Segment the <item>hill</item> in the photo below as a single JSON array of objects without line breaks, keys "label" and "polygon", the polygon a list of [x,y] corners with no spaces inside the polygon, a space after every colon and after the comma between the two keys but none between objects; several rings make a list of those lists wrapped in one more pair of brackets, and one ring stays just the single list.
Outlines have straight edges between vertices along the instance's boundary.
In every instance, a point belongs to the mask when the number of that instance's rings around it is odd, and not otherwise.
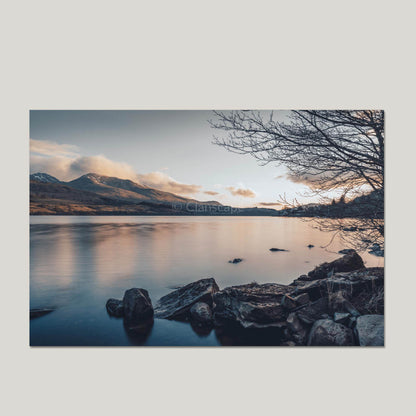
[{"label": "hill", "polygon": [[45,173],[30,174],[30,215],[37,215],[246,215],[250,216],[275,215],[277,210],[262,208],[235,208],[223,205],[216,201],[200,201],[179,196],[172,193],[162,191],[141,185],[130,180],[89,173],[67,183]]}]

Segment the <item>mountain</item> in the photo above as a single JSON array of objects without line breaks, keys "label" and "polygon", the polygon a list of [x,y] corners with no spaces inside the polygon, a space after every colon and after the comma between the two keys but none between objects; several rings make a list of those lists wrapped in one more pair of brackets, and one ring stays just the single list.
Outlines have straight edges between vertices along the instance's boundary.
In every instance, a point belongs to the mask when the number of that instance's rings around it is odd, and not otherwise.
[{"label": "mountain", "polygon": [[30,175],[30,180],[33,180],[44,183],[59,183],[62,181],[60,181],[56,178],[46,173],[35,173]]},{"label": "mountain", "polygon": [[259,208],[235,208],[223,205],[216,201],[200,201],[179,196],[172,193],[162,191],[138,184],[130,180],[123,179],[90,173],[68,182],[60,181],[56,178],[45,173],[30,174],[30,214],[35,215],[251,215],[273,215],[277,212],[273,209]]},{"label": "mountain", "polygon": [[[206,203],[192,199],[184,198],[168,192],[161,191],[141,185],[129,180],[89,173],[65,184],[76,189],[94,192],[102,196],[133,203],[139,203],[144,201],[162,203],[187,203],[191,202]],[[220,205],[218,202],[214,201],[210,205]]]}]

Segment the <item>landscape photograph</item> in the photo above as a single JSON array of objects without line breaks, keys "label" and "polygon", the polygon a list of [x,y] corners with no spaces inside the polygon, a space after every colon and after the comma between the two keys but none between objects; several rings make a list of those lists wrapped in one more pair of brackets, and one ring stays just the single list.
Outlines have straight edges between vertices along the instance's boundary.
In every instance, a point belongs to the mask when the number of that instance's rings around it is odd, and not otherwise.
[{"label": "landscape photograph", "polygon": [[384,347],[384,165],[384,110],[30,110],[30,347],[52,346],[243,347]]}]

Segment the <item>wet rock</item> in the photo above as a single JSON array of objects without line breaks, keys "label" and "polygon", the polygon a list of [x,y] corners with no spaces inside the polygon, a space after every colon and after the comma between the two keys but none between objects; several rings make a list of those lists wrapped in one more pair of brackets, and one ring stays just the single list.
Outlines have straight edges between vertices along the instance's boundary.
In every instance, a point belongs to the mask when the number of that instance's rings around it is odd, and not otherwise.
[{"label": "wet rock", "polygon": [[346,299],[342,291],[339,291],[335,293],[330,293],[329,300],[331,309],[335,312],[345,312],[350,314],[351,315],[356,317],[361,315],[357,309],[356,309],[348,299]]},{"label": "wet rock", "polygon": [[309,303],[310,299],[309,295],[307,293],[303,293],[299,295],[294,297],[293,299],[294,299],[297,305],[304,305],[308,303]]},{"label": "wet rock", "polygon": [[364,315],[357,318],[356,326],[356,330],[358,339],[360,346],[384,346],[384,315]]},{"label": "wet rock", "polygon": [[321,318],[323,314],[328,313],[328,302],[326,298],[321,298],[316,301],[296,311],[299,320],[305,324],[310,325]]},{"label": "wet rock", "polygon": [[213,321],[212,311],[209,305],[203,302],[198,302],[191,307],[190,312],[190,318],[192,322],[198,326],[211,326]]},{"label": "wet rock", "polygon": [[326,287],[323,281],[316,281],[309,282],[297,281],[294,282],[295,287],[294,294],[296,296],[303,294],[307,294],[311,301],[315,301],[326,295]]},{"label": "wet rock", "polygon": [[350,316],[346,324],[346,326],[347,326],[352,329],[355,328],[356,324],[357,318],[356,316]]},{"label": "wet rock", "polygon": [[285,249],[273,248],[268,249],[272,252],[286,252],[289,251]]},{"label": "wet rock", "polygon": [[350,249],[341,249],[343,250],[339,250],[338,253],[341,254],[348,254],[355,251],[356,250]]},{"label": "wet rock", "polygon": [[228,263],[237,264],[243,261],[243,259],[239,258],[234,258],[234,259],[229,261]]},{"label": "wet rock", "polygon": [[334,322],[339,323],[344,325],[348,324],[350,315],[349,313],[345,313],[337,312],[335,313],[334,314]]},{"label": "wet rock", "polygon": [[189,318],[189,311],[193,305],[199,302],[203,302],[211,306],[213,301],[213,295],[219,290],[218,286],[213,278],[205,278],[189,284],[178,289],[161,298],[155,307],[155,315],[157,318],[170,319],[185,320]]},{"label": "wet rock", "polygon": [[152,304],[147,290],[138,288],[133,288],[126,291],[123,298],[123,304],[124,314],[125,320],[133,322],[144,320],[152,318],[154,313]]},{"label": "wet rock", "polygon": [[108,299],[108,300],[106,304],[106,308],[109,315],[112,316],[116,317],[120,317],[124,316],[124,312],[123,301],[116,299],[112,298]]},{"label": "wet rock", "polygon": [[355,251],[351,251],[344,256],[329,263],[324,263],[317,267],[313,270],[308,273],[308,280],[315,280],[327,278],[333,274],[339,272],[348,272],[357,270],[365,268],[362,258]]},{"label": "wet rock", "polygon": [[354,345],[354,339],[352,330],[343,325],[328,319],[323,319],[315,322],[312,327],[309,336],[307,346],[350,346]]},{"label": "wet rock", "polygon": [[30,320],[41,317],[50,313],[54,311],[54,309],[50,308],[39,308],[37,309],[31,309],[30,312]]},{"label": "wet rock", "polygon": [[294,298],[289,295],[285,295],[282,297],[281,304],[285,309],[291,310],[297,307],[297,304]]},{"label": "wet rock", "polygon": [[288,315],[286,322],[288,330],[291,338],[299,345],[304,345],[306,341],[307,335],[307,330],[304,326],[300,321],[296,313],[294,312],[293,312]]},{"label": "wet rock", "polygon": [[214,294],[214,320],[217,325],[236,324],[244,328],[257,328],[278,327],[282,327],[282,321],[286,321],[286,311],[281,302],[284,295],[289,294],[293,291],[293,287],[273,283],[263,284],[252,283],[250,284],[230,287]]}]

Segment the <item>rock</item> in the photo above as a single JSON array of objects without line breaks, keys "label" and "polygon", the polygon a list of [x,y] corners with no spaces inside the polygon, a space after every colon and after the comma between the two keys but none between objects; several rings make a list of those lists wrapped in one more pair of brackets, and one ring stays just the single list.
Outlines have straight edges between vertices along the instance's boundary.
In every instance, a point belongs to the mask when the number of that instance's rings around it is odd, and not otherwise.
[{"label": "rock", "polygon": [[348,254],[355,251],[356,250],[350,249],[341,249],[343,250],[339,250],[338,253],[341,254]]},{"label": "rock", "polygon": [[285,249],[273,248],[268,249],[272,252],[286,252],[289,251]]},{"label": "rock", "polygon": [[48,308],[42,308],[38,309],[31,309],[30,312],[30,320],[41,317],[54,311],[54,309]]},{"label": "rock", "polygon": [[192,322],[198,326],[208,326],[212,325],[213,320],[212,311],[209,305],[203,302],[198,302],[191,307],[190,312],[190,318]]},{"label": "rock", "polygon": [[188,319],[190,310],[193,305],[199,302],[203,302],[211,306],[213,301],[213,296],[219,289],[214,279],[212,278],[205,278],[189,284],[178,289],[161,298],[158,302],[155,308],[155,315],[157,318],[170,319],[184,320]]},{"label": "rock", "polygon": [[384,315],[364,315],[357,318],[356,326],[356,330],[358,339],[360,346],[384,346]]},{"label": "rock", "polygon": [[284,295],[289,294],[293,291],[293,287],[273,283],[263,284],[252,283],[250,284],[230,287],[214,294],[214,320],[217,325],[235,324],[245,328],[259,328],[282,327],[282,322],[286,321],[286,311],[281,302]]},{"label": "rock", "polygon": [[116,317],[120,317],[124,316],[124,312],[123,301],[116,299],[112,298],[108,299],[108,300],[106,304],[106,308],[109,315],[112,316]]},{"label": "rock", "polygon": [[297,311],[297,315],[302,322],[308,325],[312,325],[315,321],[320,319],[322,315],[328,312],[328,303],[327,299],[323,297],[312,303],[298,310]]},{"label": "rock", "polygon": [[326,280],[320,280],[309,282],[297,281],[297,280],[293,283],[297,285],[294,291],[294,295],[307,294],[311,301],[315,301],[326,295],[327,295],[327,289],[325,284]]},{"label": "rock", "polygon": [[345,313],[337,312],[335,313],[334,314],[334,322],[339,323],[344,325],[348,323],[349,321],[349,317],[352,316],[348,313]]},{"label": "rock", "polygon": [[308,280],[314,280],[323,279],[329,277],[334,273],[341,272],[348,272],[357,270],[365,268],[362,258],[355,251],[351,251],[344,256],[329,263],[324,263],[317,267],[313,270],[308,273]]},{"label": "rock", "polygon": [[307,346],[350,346],[354,345],[354,339],[352,330],[341,324],[332,321],[328,319],[322,319],[315,322],[312,327],[309,336]]},{"label": "rock", "polygon": [[369,250],[369,254],[370,254],[380,257],[384,257],[384,250],[380,250],[376,251],[371,250],[370,252]]},{"label": "rock", "polygon": [[307,335],[307,331],[300,321],[296,313],[294,312],[293,312],[288,315],[286,322],[291,338],[293,338],[297,344],[304,345],[306,340]]},{"label": "rock", "polygon": [[302,282],[311,281],[307,275],[306,274],[302,274],[304,275],[301,275],[290,284],[293,285],[297,285],[298,282]]},{"label": "rock", "polygon": [[315,247],[313,246],[315,245],[310,244],[306,247],[311,248]]},{"label": "rock", "polygon": [[356,325],[357,317],[353,316],[350,316],[346,325],[350,328],[353,329]]},{"label": "rock", "polygon": [[124,316],[127,321],[135,322],[140,321],[146,320],[152,318],[154,313],[152,304],[147,290],[143,289],[133,288],[126,291],[123,298],[123,302]]},{"label": "rock", "polygon": [[295,300],[295,299],[288,295],[285,295],[282,297],[281,304],[285,309],[291,310],[295,308],[296,308],[297,304]]},{"label": "rock", "polygon": [[338,292],[330,294],[329,299],[331,309],[335,312],[346,312],[355,317],[360,316],[360,314],[357,310],[351,303],[350,301],[345,298],[342,291],[338,291]]},{"label": "rock", "polygon": [[307,293],[303,293],[299,295],[294,297],[293,299],[294,299],[297,305],[304,305],[308,303],[309,303],[310,299],[309,295]]},{"label": "rock", "polygon": [[239,258],[234,258],[234,259],[229,261],[228,263],[237,264],[243,261],[243,259]]}]

